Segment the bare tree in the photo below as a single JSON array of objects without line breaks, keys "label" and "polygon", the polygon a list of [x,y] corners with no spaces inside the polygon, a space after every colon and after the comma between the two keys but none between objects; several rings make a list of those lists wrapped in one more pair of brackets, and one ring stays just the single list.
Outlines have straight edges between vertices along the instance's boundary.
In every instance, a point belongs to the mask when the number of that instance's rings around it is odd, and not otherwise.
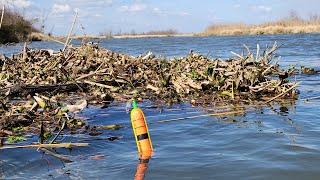
[{"label": "bare tree", "polygon": [[40,29],[41,32],[44,33],[45,27],[45,23],[48,18],[49,14],[49,11],[46,9],[42,9],[42,15],[40,19],[41,22]]},{"label": "bare tree", "polygon": [[290,10],[289,13],[289,18],[288,16],[289,20],[301,20],[301,18],[299,16],[298,12],[295,10]]},{"label": "bare tree", "polygon": [[317,14],[310,14],[309,19],[310,21],[319,22],[320,22],[320,16]]}]

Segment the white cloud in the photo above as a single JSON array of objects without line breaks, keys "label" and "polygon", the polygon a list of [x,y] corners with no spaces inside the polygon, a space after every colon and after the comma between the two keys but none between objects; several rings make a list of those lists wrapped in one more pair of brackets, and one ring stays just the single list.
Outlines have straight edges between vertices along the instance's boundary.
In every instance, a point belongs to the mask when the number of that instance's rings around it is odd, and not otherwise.
[{"label": "white cloud", "polygon": [[128,12],[132,13],[143,12],[155,14],[161,16],[187,16],[191,14],[185,11],[177,11],[171,12],[161,9],[157,7],[151,6],[144,3],[140,0],[134,0],[136,1],[132,4],[128,5],[124,5],[120,6],[119,10],[122,12]]},{"label": "white cloud", "polygon": [[92,16],[96,17],[103,17],[103,15],[97,13]]},{"label": "white cloud", "polygon": [[184,11],[180,11],[170,12],[161,10],[160,8],[155,7],[153,8],[152,9],[151,13],[163,16],[188,16],[191,14],[188,12]]},{"label": "white cloud", "polygon": [[156,14],[161,14],[163,12],[158,8],[156,7],[152,9],[152,12]]},{"label": "white cloud", "polygon": [[111,0],[104,0],[104,4],[105,3],[109,5],[110,5],[114,2]]},{"label": "white cloud", "polygon": [[240,4],[236,4],[232,6],[235,8],[240,8],[241,5]]},{"label": "white cloud", "polygon": [[54,4],[52,8],[52,13],[55,14],[59,14],[66,13],[71,11],[71,8],[69,4]]},{"label": "white cloud", "polygon": [[99,7],[112,6],[113,2],[113,0],[96,0],[92,1],[88,0],[69,0],[69,1],[73,8],[74,6],[77,7],[83,8],[92,7]]},{"label": "white cloud", "polygon": [[183,11],[179,12],[174,13],[174,15],[183,16],[189,16],[190,14],[190,13]]},{"label": "white cloud", "polygon": [[251,9],[255,12],[269,13],[272,9],[272,7],[261,5],[255,5],[257,6],[252,6]]},{"label": "white cloud", "polygon": [[148,6],[146,4],[140,3],[134,3],[136,4],[128,5],[124,5],[120,7],[120,11],[125,12],[141,12],[147,9]]},{"label": "white cloud", "polygon": [[11,4],[12,2],[12,6],[13,5],[16,7],[21,8],[25,8],[30,7],[32,3],[31,2],[30,0],[12,0]]}]

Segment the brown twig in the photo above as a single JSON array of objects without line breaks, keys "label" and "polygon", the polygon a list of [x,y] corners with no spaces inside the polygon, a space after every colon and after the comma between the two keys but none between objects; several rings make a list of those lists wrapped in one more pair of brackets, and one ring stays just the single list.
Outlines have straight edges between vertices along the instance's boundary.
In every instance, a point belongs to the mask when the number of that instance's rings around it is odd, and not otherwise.
[{"label": "brown twig", "polygon": [[320,96],[314,96],[316,97],[311,97],[302,99],[302,100],[307,101],[315,99],[320,99]]},{"label": "brown twig", "polygon": [[58,154],[47,149],[43,148],[38,148],[41,150],[48,154],[49,154],[64,161],[65,162],[73,162],[73,161],[66,157]]},{"label": "brown twig", "polygon": [[39,138],[40,136],[40,144],[43,144],[44,140],[44,128],[43,121],[41,121],[40,133]]},{"label": "brown twig", "polygon": [[148,124],[154,124],[166,122],[178,121],[183,120],[192,119],[201,117],[216,116],[230,115],[239,113],[243,113],[246,111],[240,110],[239,111],[235,111],[221,112],[209,114],[205,114],[196,116],[192,116],[180,118],[176,118],[165,120],[161,120],[153,122],[149,122]]},{"label": "brown twig", "polygon": [[290,87],[290,88],[276,96],[265,102],[268,103],[282,96],[288,92],[301,83],[302,82],[298,82],[296,83]]},{"label": "brown twig", "polygon": [[62,125],[59,131],[55,137],[54,136],[53,140],[51,140],[49,144],[53,144],[58,137],[61,133],[63,129],[64,129],[66,124],[66,120],[64,120]]},{"label": "brown twig", "polygon": [[9,146],[4,146],[0,148],[1,149],[8,149],[25,148],[65,148],[80,147],[89,146],[89,143],[61,143],[59,144],[42,144],[26,145]]},{"label": "brown twig", "polygon": [[5,5],[3,3],[2,10],[2,11],[0,23],[0,29],[1,29],[4,15],[5,7]]},{"label": "brown twig", "polygon": [[78,12],[75,13],[77,14],[75,14],[73,22],[69,33],[65,43],[64,45],[63,52],[65,50],[69,43],[69,40],[71,35],[76,21],[78,14]]},{"label": "brown twig", "polygon": [[92,85],[101,87],[109,89],[112,91],[117,91],[117,88],[116,87],[103,84],[89,81],[87,80],[86,80],[82,82],[84,82],[84,83]]},{"label": "brown twig", "polygon": [[105,71],[107,69],[98,70],[101,68],[102,64],[97,68],[98,69],[93,72],[91,72],[88,74],[83,75],[77,78],[76,77],[76,81],[78,81],[85,78],[89,77],[98,73],[101,72]]},{"label": "brown twig", "polygon": [[27,42],[24,43],[23,54],[23,59],[22,59],[24,63],[27,57],[27,51],[26,53],[27,49]]}]

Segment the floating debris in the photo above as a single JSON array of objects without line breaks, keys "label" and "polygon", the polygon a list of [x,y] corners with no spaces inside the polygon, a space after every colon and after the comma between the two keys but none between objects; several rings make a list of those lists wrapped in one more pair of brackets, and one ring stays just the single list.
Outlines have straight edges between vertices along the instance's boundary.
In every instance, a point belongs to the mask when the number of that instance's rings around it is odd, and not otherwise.
[{"label": "floating debris", "polygon": [[302,66],[301,67],[301,74],[310,74],[308,75],[317,74],[320,72],[313,69],[315,68],[308,67]]},{"label": "floating debris", "polygon": [[[226,60],[218,59],[210,59],[206,56],[191,51],[188,56],[170,60],[160,59],[154,56],[150,52],[145,56],[134,57],[124,54],[120,54],[101,48],[96,44],[90,43],[76,48],[70,47],[64,51],[54,52],[50,50],[34,50],[26,48],[25,51],[10,59],[5,60],[1,65],[0,82],[2,89],[0,92],[2,96],[15,96],[19,94],[31,94],[45,91],[49,93],[68,92],[80,91],[91,92],[102,99],[110,95],[117,100],[123,101],[136,97],[140,97],[143,99],[153,99],[155,98],[169,100],[173,98],[180,100],[187,100],[194,96],[202,96],[206,94],[212,95],[220,97],[221,94],[233,99],[237,97],[247,96],[251,96],[255,98],[265,95],[273,96],[282,92],[287,88],[295,84],[283,81],[288,75],[288,73],[278,68],[277,61],[272,64],[275,54],[275,50],[279,47],[275,44],[270,50],[266,48],[261,56],[257,53],[256,57],[248,50],[248,55],[239,55],[235,53],[237,57]],[[267,76],[273,74],[279,74],[279,80],[271,79]]]},{"label": "floating debris", "polygon": [[[170,102],[191,101],[196,104],[201,101],[207,104],[216,104],[220,102],[227,102],[238,103],[252,101],[270,102],[280,98],[293,98],[297,93],[295,87],[299,84],[286,80],[290,73],[279,68],[275,52],[279,47],[276,43],[270,48],[266,47],[262,54],[259,47],[256,56],[247,48],[247,54],[239,54],[232,52],[236,57],[225,60],[219,59],[213,59],[192,51],[185,57],[170,59],[162,59],[155,56],[150,52],[143,56],[134,57],[126,54],[118,53],[102,48],[96,43],[88,43],[78,47],[68,47],[63,51],[56,52],[48,49],[28,49],[26,46],[22,52],[10,58],[0,58],[0,129],[5,129],[0,134],[11,135],[12,129],[20,126],[29,127],[29,131],[39,131],[39,123],[43,121],[46,128],[46,133],[53,129],[59,130],[65,120],[69,129],[76,128],[84,128],[85,123],[68,115],[67,111],[76,113],[84,108],[89,104],[102,103],[109,103],[114,100],[127,102],[134,98],[138,100],[150,99]],[[82,95],[77,104],[64,103],[69,95],[65,93],[77,93]],[[12,99],[19,97],[28,97],[23,101],[13,102]],[[108,129],[120,129],[122,126],[106,127]],[[76,94],[68,94],[72,97]]]}]

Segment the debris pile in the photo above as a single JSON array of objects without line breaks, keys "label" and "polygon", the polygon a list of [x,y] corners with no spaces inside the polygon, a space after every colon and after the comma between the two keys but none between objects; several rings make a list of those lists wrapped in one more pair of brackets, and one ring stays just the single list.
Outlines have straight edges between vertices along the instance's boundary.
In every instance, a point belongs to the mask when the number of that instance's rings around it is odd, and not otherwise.
[{"label": "debris pile", "polygon": [[[4,56],[0,57],[0,116],[0,129],[12,129],[21,126],[25,127],[36,122],[35,129],[39,130],[40,122],[46,121],[47,125],[53,124],[57,127],[61,127],[63,121],[67,121],[83,128],[84,123],[80,121],[69,119],[67,112],[62,110],[72,106],[64,103],[63,96],[60,101],[55,100],[56,95],[63,92],[72,92],[81,93],[84,99],[90,103],[97,102],[109,102],[115,99],[119,101],[127,101],[133,98],[140,99],[163,100],[169,102],[175,102],[189,100],[198,100],[205,99],[211,102],[225,101],[235,103],[249,100],[264,100],[268,97],[270,102],[276,98],[294,97],[296,93],[295,87],[297,83],[286,80],[288,72],[278,68],[275,51],[280,47],[275,43],[273,47],[264,49],[262,55],[258,49],[256,56],[247,49],[247,53],[241,55],[234,53],[236,57],[227,60],[217,59],[212,59],[192,51],[185,57],[170,59],[163,59],[153,56],[151,52],[144,56],[133,57],[128,55],[114,52],[100,47],[94,43],[88,43],[78,47],[69,47],[63,51],[56,52],[45,49],[31,49],[25,48],[24,51],[10,58]],[[11,100],[18,97],[30,97],[22,103]],[[40,100],[47,102],[41,105]]]},{"label": "debris pile", "polygon": [[[219,96],[224,95],[228,95],[232,98],[245,96],[246,97],[250,96],[255,98],[263,96],[273,96],[283,92],[294,84],[284,79],[289,76],[286,71],[278,68],[277,62],[273,62],[275,55],[275,50],[279,47],[275,44],[271,49],[265,49],[262,55],[257,54],[256,57],[248,50],[247,55],[240,55],[236,54],[237,57],[226,60],[218,59],[210,59],[205,56],[192,51],[186,57],[176,58],[171,60],[161,59],[154,56],[150,52],[145,56],[134,57],[124,54],[120,54],[101,48],[96,44],[91,43],[75,48],[69,48],[64,51],[56,52],[49,50],[31,50],[27,49],[11,59],[7,58],[3,58],[0,62],[1,69],[0,77],[1,95],[17,95],[17,92],[22,93],[33,88],[35,93],[36,89],[47,87],[45,91],[50,91],[50,89],[56,93],[58,88],[64,86],[64,91],[75,91],[74,88],[67,89],[75,86],[77,90],[94,92],[99,91],[104,94],[110,95],[118,100],[122,101],[136,97],[140,97],[144,99],[152,99],[156,98],[168,100],[173,98],[181,100],[191,99],[195,96],[210,95]],[[272,80],[269,75],[277,75],[280,77]],[[288,92],[287,96],[293,92]]]}]

